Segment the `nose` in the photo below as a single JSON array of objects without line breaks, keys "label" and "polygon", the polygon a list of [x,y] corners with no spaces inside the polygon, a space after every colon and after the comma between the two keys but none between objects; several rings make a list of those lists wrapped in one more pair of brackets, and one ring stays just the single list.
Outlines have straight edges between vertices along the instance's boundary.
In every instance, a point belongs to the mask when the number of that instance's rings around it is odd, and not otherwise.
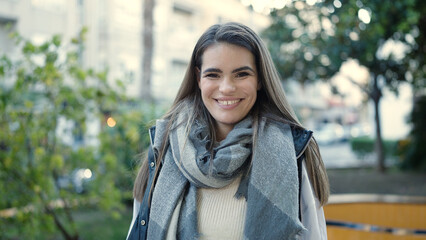
[{"label": "nose", "polygon": [[227,77],[225,77],[221,82],[219,87],[219,91],[224,94],[229,94],[235,92],[236,88],[235,84],[233,80]]}]

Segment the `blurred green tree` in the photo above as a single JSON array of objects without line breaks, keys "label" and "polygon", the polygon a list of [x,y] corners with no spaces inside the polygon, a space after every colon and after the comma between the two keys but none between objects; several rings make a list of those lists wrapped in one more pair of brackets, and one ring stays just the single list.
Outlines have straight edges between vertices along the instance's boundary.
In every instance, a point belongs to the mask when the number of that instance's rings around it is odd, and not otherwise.
[{"label": "blurred green tree", "polygon": [[402,169],[407,169],[421,171],[426,172],[426,147],[425,149],[426,141],[426,126],[425,122],[426,116],[426,95],[422,95],[416,99],[410,118],[410,121],[413,126],[409,138],[399,142],[399,149],[403,158],[401,165]]},{"label": "blurred green tree", "polygon": [[[132,170],[134,158],[148,145],[148,138],[144,130],[150,114],[145,114],[140,104],[133,103],[123,95],[124,86],[121,81],[116,81],[113,88],[107,81],[107,70],[99,72],[81,67],[79,59],[87,29],[83,29],[77,37],[67,44],[63,44],[61,37],[57,35],[39,46],[15,33],[10,33],[20,51],[17,55],[12,56],[2,55],[0,59],[0,239],[44,239],[51,233],[60,232],[65,239],[79,239],[79,234],[71,211],[81,204],[94,204],[117,219],[123,206],[121,201],[125,192],[131,193],[133,176]],[[84,189],[84,194],[77,193],[73,188],[71,176],[90,180]],[[87,136],[89,128],[100,128],[91,136]],[[88,145],[81,139],[92,138],[92,144]]]},{"label": "blurred green tree", "polygon": [[374,103],[375,114],[377,166],[379,171],[385,171],[385,158],[381,131],[379,103],[382,97],[382,87],[388,87],[397,93],[398,87],[401,82],[407,82],[417,89],[424,89],[425,85],[424,46],[424,30],[425,26],[424,1],[418,0],[407,0],[389,1],[371,0],[367,1],[357,0],[325,0],[323,1],[297,1],[289,2],[283,9],[271,11],[272,24],[263,33],[278,69],[284,79],[295,79],[303,84],[320,80],[326,81],[339,71],[342,64],[351,59],[355,60],[362,66],[366,67],[370,74],[369,81],[365,84],[356,82],[352,77],[358,73],[347,77],[351,82],[361,88]]}]

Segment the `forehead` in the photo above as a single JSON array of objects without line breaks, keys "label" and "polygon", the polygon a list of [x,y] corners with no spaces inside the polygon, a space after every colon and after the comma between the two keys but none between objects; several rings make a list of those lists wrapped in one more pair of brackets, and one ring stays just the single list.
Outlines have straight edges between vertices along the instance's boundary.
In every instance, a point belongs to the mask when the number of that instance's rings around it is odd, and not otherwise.
[{"label": "forehead", "polygon": [[207,48],[204,52],[202,56],[202,62],[201,69],[214,67],[215,68],[236,68],[244,66],[248,66],[255,69],[255,62],[254,55],[247,49],[243,47],[237,45],[226,43],[215,43]]}]

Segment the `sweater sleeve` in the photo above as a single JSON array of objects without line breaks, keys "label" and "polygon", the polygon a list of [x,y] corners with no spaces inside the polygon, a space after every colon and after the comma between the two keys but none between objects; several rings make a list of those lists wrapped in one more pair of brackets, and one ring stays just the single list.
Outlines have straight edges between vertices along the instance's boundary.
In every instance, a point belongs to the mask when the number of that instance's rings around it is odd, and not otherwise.
[{"label": "sweater sleeve", "polygon": [[327,235],[326,226],[323,208],[320,205],[319,201],[314,195],[313,189],[308,176],[306,169],[305,163],[303,161],[302,168],[302,175],[301,198],[301,207],[302,223],[308,231],[303,234],[301,238],[303,240],[327,240]]},{"label": "sweater sleeve", "polygon": [[128,239],[129,235],[131,231],[135,221],[136,221],[137,215],[138,215],[141,203],[139,202],[135,199],[134,198],[133,209],[133,215],[131,223],[129,229],[126,239]]}]

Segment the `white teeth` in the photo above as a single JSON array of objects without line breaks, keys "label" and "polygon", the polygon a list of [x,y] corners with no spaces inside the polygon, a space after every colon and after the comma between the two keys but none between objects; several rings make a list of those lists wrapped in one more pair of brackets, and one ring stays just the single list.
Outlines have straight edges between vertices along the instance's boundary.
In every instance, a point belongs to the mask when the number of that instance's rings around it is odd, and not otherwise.
[{"label": "white teeth", "polygon": [[236,103],[240,101],[240,100],[225,101],[218,100],[219,104],[224,105],[231,105]]}]

